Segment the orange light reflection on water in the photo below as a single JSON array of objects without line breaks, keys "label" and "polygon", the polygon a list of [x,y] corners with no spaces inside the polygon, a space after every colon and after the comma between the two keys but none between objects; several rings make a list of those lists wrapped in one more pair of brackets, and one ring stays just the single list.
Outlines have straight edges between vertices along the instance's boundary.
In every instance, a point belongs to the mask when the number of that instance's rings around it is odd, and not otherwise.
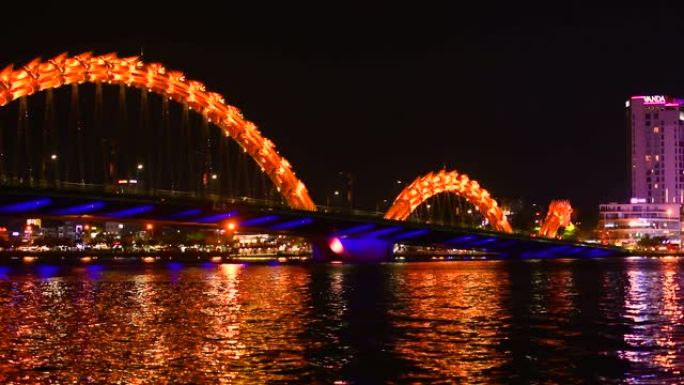
[{"label": "orange light reflection on water", "polygon": [[[506,354],[498,348],[504,337],[508,317],[501,302],[508,289],[508,276],[502,271],[485,267],[499,262],[493,261],[482,262],[468,262],[465,269],[449,269],[450,263],[427,263],[419,269],[413,268],[405,272],[400,290],[400,301],[405,302],[407,316],[401,317],[396,326],[407,331],[407,336],[398,341],[397,354],[413,362],[419,367],[438,377],[473,382],[486,381],[485,371],[502,366],[507,362]],[[408,380],[420,381],[425,379],[414,373]]]}]

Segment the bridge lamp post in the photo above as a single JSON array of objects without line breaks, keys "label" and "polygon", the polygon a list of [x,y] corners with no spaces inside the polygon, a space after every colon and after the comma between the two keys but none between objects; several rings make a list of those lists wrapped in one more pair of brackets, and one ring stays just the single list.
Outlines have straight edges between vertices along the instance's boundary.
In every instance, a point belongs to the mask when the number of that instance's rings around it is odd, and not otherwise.
[{"label": "bridge lamp post", "polygon": [[218,191],[217,183],[218,175],[214,173],[213,172],[210,176],[210,193],[216,194]]},{"label": "bridge lamp post", "polygon": [[141,176],[142,171],[144,170],[144,166],[142,163],[138,163],[136,169],[136,176],[137,184],[139,187],[142,181]]},{"label": "bridge lamp post", "polygon": [[148,239],[151,241],[153,237],[153,234],[154,226],[152,223],[148,223],[145,225],[145,229],[148,234]]},{"label": "bridge lamp post", "polygon": [[236,223],[231,221],[232,222],[227,222],[224,226],[226,238],[227,239],[226,246],[230,246],[232,240],[237,232],[237,227],[238,227]]},{"label": "bridge lamp post", "polygon": [[59,170],[57,160],[58,162],[58,155],[54,153],[50,156],[51,163],[52,162],[54,165],[55,185],[57,185],[59,180]]},{"label": "bridge lamp post", "polygon": [[340,203],[340,191],[338,190],[334,190],[333,195],[333,200],[332,205],[333,207],[337,207],[338,209],[342,206]]}]

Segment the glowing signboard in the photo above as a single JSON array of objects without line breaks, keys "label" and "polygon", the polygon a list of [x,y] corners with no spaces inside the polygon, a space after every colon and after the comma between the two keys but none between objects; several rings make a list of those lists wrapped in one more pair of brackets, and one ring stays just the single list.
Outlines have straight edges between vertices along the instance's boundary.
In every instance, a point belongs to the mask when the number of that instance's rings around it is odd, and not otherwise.
[{"label": "glowing signboard", "polygon": [[652,96],[644,96],[644,103],[647,104],[665,104],[666,100],[665,96],[661,95],[656,95]]}]

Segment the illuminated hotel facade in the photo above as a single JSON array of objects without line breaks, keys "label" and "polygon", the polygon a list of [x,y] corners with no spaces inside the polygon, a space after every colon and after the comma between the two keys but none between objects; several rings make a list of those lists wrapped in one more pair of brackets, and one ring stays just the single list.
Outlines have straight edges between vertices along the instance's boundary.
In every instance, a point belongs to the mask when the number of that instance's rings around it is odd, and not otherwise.
[{"label": "illuminated hotel facade", "polygon": [[645,199],[649,203],[684,203],[684,119],[684,100],[671,98],[667,96],[655,95],[657,96],[634,96],[627,103],[627,108],[629,132],[629,141],[631,149],[631,197]]},{"label": "illuminated hotel facade", "polygon": [[599,205],[599,237],[603,243],[624,246],[633,246],[642,238],[647,237],[652,238],[661,237],[671,244],[680,244],[681,235],[680,204],[658,204],[646,203],[644,199],[633,198],[629,203],[608,203]]},{"label": "illuminated hotel facade", "polygon": [[669,243],[681,244],[681,208],[684,201],[684,100],[661,95],[631,97],[626,103],[626,112],[630,157],[631,203],[609,203],[599,205],[599,221],[598,232],[600,240],[605,243],[627,246],[634,245],[643,237],[663,237]]}]

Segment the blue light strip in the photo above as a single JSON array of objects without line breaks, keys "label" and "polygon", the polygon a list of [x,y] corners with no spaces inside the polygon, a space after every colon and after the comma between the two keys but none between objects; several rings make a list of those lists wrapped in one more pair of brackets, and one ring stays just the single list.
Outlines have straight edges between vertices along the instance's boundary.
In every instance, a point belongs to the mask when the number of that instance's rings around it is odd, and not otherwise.
[{"label": "blue light strip", "polygon": [[581,246],[578,246],[573,248],[569,251],[568,255],[573,255],[582,252],[586,252],[587,250],[586,248]]},{"label": "blue light strip", "polygon": [[402,240],[414,238],[427,234],[430,231],[427,229],[420,229],[418,230],[410,231],[400,234],[394,236],[393,239],[396,240]]},{"label": "blue light strip", "polygon": [[300,219],[281,223],[271,227],[271,229],[276,230],[285,230],[307,225],[314,222],[313,218],[302,218],[304,219]]},{"label": "blue light strip", "polygon": [[52,203],[52,200],[49,198],[43,198],[37,200],[17,203],[3,206],[0,207],[0,213],[12,213],[32,211],[36,210],[40,208],[48,205]]},{"label": "blue light strip", "polygon": [[183,211],[172,214],[167,217],[169,219],[181,219],[193,216],[200,215],[202,211],[199,209],[191,209]]},{"label": "blue light strip", "polygon": [[154,205],[145,205],[126,209],[124,209],[104,214],[105,217],[119,218],[123,218],[132,216],[144,213],[150,211],[154,209]]},{"label": "blue light strip", "polygon": [[497,239],[498,238],[488,238],[474,242],[469,244],[469,246],[479,246],[489,244],[496,241]]},{"label": "blue light strip", "polygon": [[220,221],[228,219],[237,215],[238,211],[234,210],[228,212],[214,215],[198,219],[197,221],[200,222],[204,223],[213,222],[220,222]]},{"label": "blue light strip", "polygon": [[499,248],[506,248],[517,244],[519,242],[515,240],[511,240],[506,242],[496,244],[496,247]]},{"label": "blue light strip", "polygon": [[393,227],[381,229],[374,231],[368,233],[363,236],[365,237],[378,237],[395,233],[402,230],[402,227],[396,226],[398,227]]},{"label": "blue light strip", "polygon": [[345,236],[367,231],[372,229],[376,227],[374,224],[363,224],[334,232],[332,236]]},{"label": "blue light strip", "polygon": [[597,249],[593,249],[587,252],[587,254],[588,257],[604,257],[613,254],[613,253],[607,250]]},{"label": "blue light strip", "polygon": [[542,250],[534,251],[522,252],[520,257],[527,258],[540,258],[559,257],[566,256],[565,252],[569,249],[572,249],[572,246],[566,245],[562,245],[560,246],[556,246],[548,248]]},{"label": "blue light strip", "polygon": [[280,218],[280,216],[276,215],[271,215],[269,216],[259,217],[253,218],[240,222],[239,226],[244,227],[248,227],[265,224],[271,222],[272,222]]},{"label": "blue light strip", "polygon": [[60,209],[53,212],[54,215],[76,215],[88,213],[101,209],[105,207],[105,203],[101,201],[95,201],[89,203]]},{"label": "blue light strip", "polygon": [[469,235],[465,235],[453,239],[446,242],[446,243],[451,244],[461,244],[468,243],[470,242],[479,239],[475,236]]}]

